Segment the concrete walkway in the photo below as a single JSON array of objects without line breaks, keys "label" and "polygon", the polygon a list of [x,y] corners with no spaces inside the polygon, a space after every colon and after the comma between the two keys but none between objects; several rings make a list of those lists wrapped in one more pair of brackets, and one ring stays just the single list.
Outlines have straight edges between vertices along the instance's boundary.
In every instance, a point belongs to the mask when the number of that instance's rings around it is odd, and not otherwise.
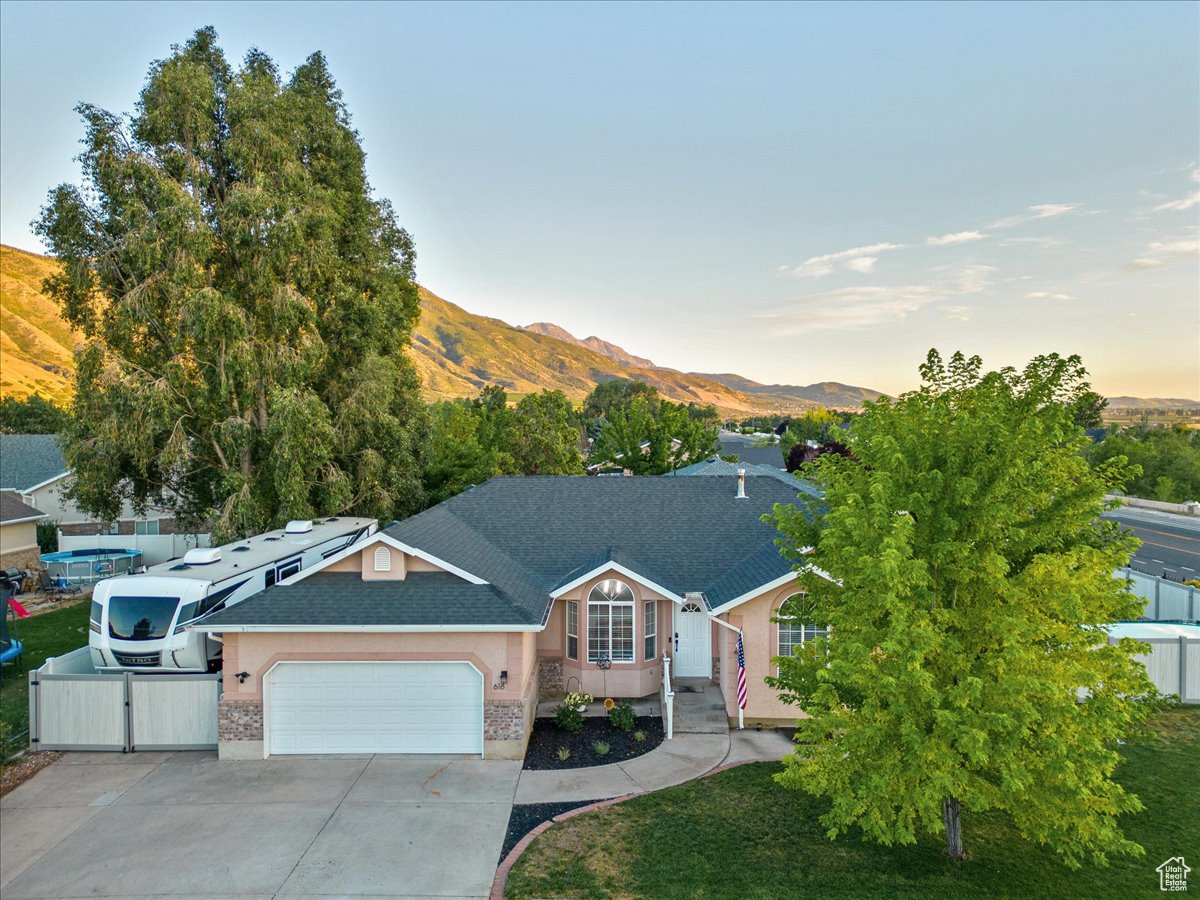
[{"label": "concrete walkway", "polygon": [[719,688],[699,680],[676,685],[674,716],[674,737],[648,753],[625,762],[593,767],[551,770],[522,770],[516,789],[514,804],[583,802],[654,791],[696,779],[722,765],[739,762],[779,760],[794,747],[787,737],[776,731],[729,731],[724,701]]}]

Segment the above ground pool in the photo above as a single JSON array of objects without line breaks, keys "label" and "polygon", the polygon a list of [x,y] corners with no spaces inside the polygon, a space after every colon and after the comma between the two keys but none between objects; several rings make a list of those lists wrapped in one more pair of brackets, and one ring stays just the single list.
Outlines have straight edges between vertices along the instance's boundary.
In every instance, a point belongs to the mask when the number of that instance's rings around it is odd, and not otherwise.
[{"label": "above ground pool", "polygon": [[81,549],[44,554],[40,558],[52,580],[56,582],[61,578],[72,584],[91,583],[110,576],[127,573],[141,565],[142,550],[124,549]]}]

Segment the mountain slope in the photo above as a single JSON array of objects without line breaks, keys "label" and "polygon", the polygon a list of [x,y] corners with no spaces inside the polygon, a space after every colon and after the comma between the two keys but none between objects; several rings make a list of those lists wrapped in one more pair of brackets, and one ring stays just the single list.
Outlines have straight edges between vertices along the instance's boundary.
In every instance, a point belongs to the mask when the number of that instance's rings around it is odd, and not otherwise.
[{"label": "mountain slope", "polygon": [[[636,378],[652,385],[672,401],[714,405],[725,415],[800,411],[814,404],[854,406],[877,392],[831,383],[800,388],[785,385],[765,386],[736,375],[708,375],[655,367],[651,361],[594,336],[583,340],[548,322],[522,329],[493,318],[475,315],[423,288],[420,292],[422,314],[414,334],[410,355],[421,374],[428,400],[475,396],[483,386],[496,383],[517,396],[545,389],[560,389],[575,401],[582,400],[598,382],[619,377]],[[57,267],[51,259],[8,247],[0,247],[0,394],[21,397],[34,393],[60,400],[69,399],[73,367],[72,350],[80,338],[63,322],[54,303],[41,293],[41,283]]]},{"label": "mountain slope", "polygon": [[527,326],[521,326],[521,330],[544,335],[591,350],[606,356],[624,365],[643,369],[657,368],[651,360],[630,353],[619,346],[593,335],[583,339],[577,338],[560,326],[547,322],[538,322]]},{"label": "mountain slope", "polygon": [[54,261],[0,244],[0,395],[22,397],[36,393],[61,402],[69,397],[74,363],[73,350],[80,339],[61,318],[55,303],[41,292],[41,282],[56,271]]}]

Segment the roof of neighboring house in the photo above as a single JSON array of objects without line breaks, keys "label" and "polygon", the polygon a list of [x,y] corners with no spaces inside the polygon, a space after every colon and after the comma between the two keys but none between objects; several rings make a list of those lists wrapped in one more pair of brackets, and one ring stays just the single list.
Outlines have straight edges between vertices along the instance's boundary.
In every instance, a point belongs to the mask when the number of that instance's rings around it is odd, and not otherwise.
[{"label": "roof of neighboring house", "polygon": [[63,458],[55,435],[35,434],[0,434],[0,488],[24,491],[67,473],[68,468]]},{"label": "roof of neighboring house", "polygon": [[816,497],[821,496],[821,491],[813,485],[784,470],[773,466],[749,463],[732,463],[718,458],[714,458],[695,463],[670,473],[671,477],[686,477],[690,476],[736,478],[739,469],[744,469],[748,477],[757,476],[775,478],[793,487],[798,491]]},{"label": "roof of neighboring house", "polygon": [[719,436],[720,455],[737,455],[742,463],[747,464],[770,466],[779,469],[785,469],[785,462],[781,447],[778,443],[766,446],[755,446],[758,438],[754,436],[722,431]]},{"label": "roof of neighboring house", "polygon": [[28,521],[47,518],[47,514],[25,503],[16,491],[6,490],[0,490],[0,524],[12,524],[23,521]]},{"label": "roof of neighboring house", "polygon": [[[358,573],[315,572],[290,584],[281,584],[205,620],[205,625],[388,624],[541,626],[546,620],[554,592],[612,563],[677,596],[701,592],[712,609],[792,570],[775,546],[778,530],[761,519],[775,504],[795,501],[798,487],[778,477],[747,474],[747,498],[737,499],[736,477],[624,477],[522,476],[493,478],[411,518],[390,526],[380,533],[486,581],[475,586],[446,572],[434,581],[412,572],[405,580],[364,581]],[[363,599],[346,602],[360,591]]]},{"label": "roof of neighboring house", "polygon": [[520,614],[506,597],[491,585],[475,585],[447,572],[413,572],[402,580],[364,580],[356,572],[326,572],[293,584],[277,586],[206,618],[205,626],[245,624],[319,626],[356,625],[360,626],[447,625],[507,625],[520,620]]}]

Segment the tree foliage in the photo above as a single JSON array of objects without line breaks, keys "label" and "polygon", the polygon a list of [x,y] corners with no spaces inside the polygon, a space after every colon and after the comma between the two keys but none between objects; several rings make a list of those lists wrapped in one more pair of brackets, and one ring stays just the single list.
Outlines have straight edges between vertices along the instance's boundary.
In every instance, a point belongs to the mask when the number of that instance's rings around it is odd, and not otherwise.
[{"label": "tree foliage", "polygon": [[69,419],[69,412],[37,394],[33,394],[27,398],[19,399],[9,396],[0,399],[0,433],[17,434],[56,434],[65,428]]},{"label": "tree foliage", "polygon": [[1167,502],[1184,503],[1200,499],[1200,431],[1179,426],[1172,429],[1137,426],[1108,434],[1103,441],[1088,448],[1087,457],[1097,466],[1115,458],[1125,458],[1140,470],[1127,484],[1125,489],[1130,496]]},{"label": "tree foliage", "polygon": [[659,475],[714,455],[719,451],[717,414],[714,408],[677,404],[662,400],[653,402],[644,396],[636,396],[626,405],[612,408],[607,416],[599,422],[597,433],[589,458],[590,463],[609,463],[616,467],[628,469],[635,475]]},{"label": "tree foliage", "polygon": [[808,440],[819,441],[824,439],[830,428],[839,424],[844,420],[837,412],[817,407],[808,410],[801,416],[789,420],[779,439],[782,453],[786,459],[796,445],[804,445]]},{"label": "tree foliage", "polygon": [[597,384],[584,401],[582,411],[584,416],[590,419],[600,419],[610,416],[615,410],[627,408],[636,398],[643,398],[650,407],[652,412],[656,412],[660,399],[658,392],[653,386],[639,380],[619,378],[615,378]]},{"label": "tree foliage", "polygon": [[267,56],[253,49],[236,70],[228,64],[209,27],[151,67],[135,112],[129,120],[86,103],[77,107],[86,125],[81,157],[85,186],[63,185],[53,190],[36,227],[63,267],[44,287],[87,341],[77,358],[75,417],[64,433],[64,455],[76,473],[75,500],[102,520],[115,517],[124,497],[140,508],[151,503],[192,524],[216,512],[214,532],[221,536],[258,531],[288,519],[343,512],[390,518],[421,507],[420,468],[424,410],[415,373],[403,352],[418,314],[413,245],[386,200],[373,199],[364,173],[364,155],[326,62],[318,52],[285,79]]},{"label": "tree foliage", "polygon": [[[947,834],[950,854],[960,855],[958,810],[1004,809],[1027,839],[1052,846],[1069,865],[1142,850],[1124,837],[1116,819],[1142,806],[1110,776],[1121,758],[1118,743],[1143,721],[1153,689],[1127,640],[1111,646],[1099,624],[1138,617],[1140,604],[1113,575],[1137,542],[1097,516],[1126,473],[1119,458],[1092,469],[1080,454],[1086,439],[1072,420],[1070,402],[1086,389],[1081,361],[1054,355],[1035,358],[1024,369],[982,373],[980,360],[956,354],[947,364],[932,350],[921,370],[923,386],[897,399],[870,403],[847,437],[853,457],[825,453],[803,471],[826,492],[810,509],[777,508],[782,548],[811,547],[799,577],[807,592],[780,613],[829,627],[829,637],[808,642],[794,658],[779,658],[780,676],[770,682],[811,717],[798,721],[798,749],[777,779],[784,785],[829,797],[833,805],[823,821],[832,837],[858,825],[865,837],[887,844],[913,842],[919,832]],[[807,564],[827,572],[837,583],[818,576]]]},{"label": "tree foliage", "polygon": [[509,407],[506,391],[498,386],[487,386],[475,400],[441,401],[430,406],[430,445],[423,479],[429,503],[437,503],[495,475],[583,474],[576,411],[562,392],[545,391],[524,397],[513,407]]}]

